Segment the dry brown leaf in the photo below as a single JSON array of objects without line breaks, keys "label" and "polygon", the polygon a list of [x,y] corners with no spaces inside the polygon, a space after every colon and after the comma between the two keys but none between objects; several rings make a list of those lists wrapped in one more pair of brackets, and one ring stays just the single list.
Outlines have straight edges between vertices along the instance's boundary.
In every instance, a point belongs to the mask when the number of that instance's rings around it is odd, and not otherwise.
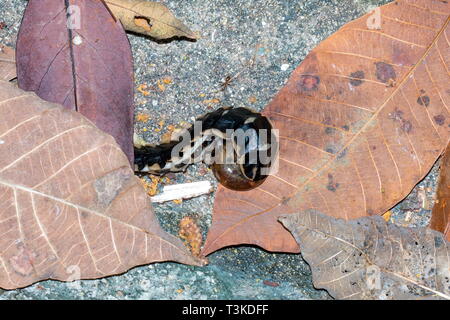
[{"label": "dry brown leaf", "polygon": [[73,280],[71,273],[78,268],[81,279],[92,279],[125,272],[132,267],[158,261],[172,260],[188,264],[199,265],[200,261],[191,255],[180,240],[162,230],[154,214],[148,197],[139,180],[134,174],[125,155],[112,137],[102,132],[80,114],[40,99],[33,93],[23,91],[4,81],[0,81],[0,182],[0,196],[2,205],[0,211],[0,287],[7,289],[20,288],[44,279]]},{"label": "dry brown leaf", "polygon": [[450,144],[447,148],[441,161],[439,183],[437,191],[437,197],[436,202],[433,208],[431,221],[429,226],[433,229],[443,233],[448,241],[450,241]]},{"label": "dry brown leaf", "polygon": [[[280,134],[279,168],[259,187],[248,192],[238,192],[220,188],[216,194],[213,221],[202,253],[206,255],[222,247],[239,244],[254,244],[271,251],[298,252],[298,246],[292,237],[276,220],[280,214],[313,208],[332,216],[349,219],[384,213],[405,197],[428,172],[446,146],[450,136],[450,92],[448,88],[450,81],[450,29],[449,25],[450,3],[436,0],[401,0],[390,3],[348,24],[317,46],[293,73],[287,84],[263,111]],[[373,26],[379,20],[380,28]],[[380,20],[372,18],[379,15]]]},{"label": "dry brown leaf", "polygon": [[15,78],[16,78],[16,70],[15,57],[15,53],[14,49],[0,44],[0,80],[4,80],[9,81]]},{"label": "dry brown leaf", "polygon": [[173,15],[171,11],[166,6],[161,3],[142,0],[104,0],[115,17],[121,21],[126,30],[150,36],[156,39],[168,39],[174,37],[184,37],[192,39],[196,39],[199,37]]},{"label": "dry brown leaf", "polygon": [[450,299],[450,244],[441,233],[427,228],[407,228],[388,223],[380,216],[365,217],[349,221],[334,218],[312,210],[304,212],[286,215],[278,218],[293,235],[301,249],[301,253],[312,269],[314,287],[326,289],[334,298],[341,299]]}]

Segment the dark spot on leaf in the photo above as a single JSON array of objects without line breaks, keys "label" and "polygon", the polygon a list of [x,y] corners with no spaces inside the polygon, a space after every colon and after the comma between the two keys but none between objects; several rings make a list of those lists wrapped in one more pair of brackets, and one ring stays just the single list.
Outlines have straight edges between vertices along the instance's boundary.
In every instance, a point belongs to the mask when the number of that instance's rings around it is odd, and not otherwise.
[{"label": "dark spot on leaf", "polygon": [[337,159],[339,160],[346,156],[348,149],[346,148],[338,154]]},{"label": "dark spot on leaf", "polygon": [[421,95],[423,96],[419,96],[417,100],[417,103],[422,106],[428,107],[430,103],[430,99],[429,96],[425,95]]},{"label": "dark spot on leaf", "polygon": [[361,85],[364,81],[365,76],[364,71],[360,70],[357,71],[352,73],[351,72],[350,77],[353,79],[350,79],[350,84],[353,86],[357,86]]},{"label": "dark spot on leaf", "polygon": [[339,186],[339,183],[335,182],[332,174],[328,174],[328,180],[327,189],[330,191],[335,192]]},{"label": "dark spot on leaf", "polygon": [[394,112],[388,114],[388,117],[394,121],[396,122],[400,122],[400,129],[405,132],[407,133],[411,132],[411,131],[413,127],[411,122],[410,121],[403,118],[403,111],[396,108],[394,111]]},{"label": "dark spot on leaf", "polygon": [[348,130],[350,129],[348,125],[344,125],[343,127],[342,125],[342,129],[346,131],[350,131]]},{"label": "dark spot on leaf", "polygon": [[320,79],[318,76],[310,75],[302,75],[299,80],[298,87],[303,91],[315,91],[317,90],[320,83]]},{"label": "dark spot on leaf", "polygon": [[408,120],[403,120],[402,123],[401,128],[404,132],[409,133],[412,129],[412,125],[410,121]]},{"label": "dark spot on leaf", "polygon": [[399,121],[403,120],[403,111],[396,108],[394,111],[394,112],[388,114],[389,118],[395,121]]},{"label": "dark spot on leaf", "polygon": [[394,68],[390,65],[386,63],[382,62],[377,62],[375,63],[376,69],[376,75],[377,79],[384,83],[390,83],[390,82],[395,80],[396,78],[396,74]]},{"label": "dark spot on leaf", "polygon": [[335,130],[334,128],[328,127],[325,129],[325,133],[328,135],[334,134]]},{"label": "dark spot on leaf", "polygon": [[394,45],[393,49],[393,53],[392,60],[394,64],[397,64],[403,66],[413,65],[409,56],[407,52],[399,45]]},{"label": "dark spot on leaf", "polygon": [[286,196],[282,198],[281,203],[284,205],[286,205],[289,201],[291,198],[292,197],[286,197]]},{"label": "dark spot on leaf", "polygon": [[434,116],[434,119],[435,123],[439,125],[440,126],[444,125],[445,121],[445,116],[444,116],[440,114],[441,115]]}]

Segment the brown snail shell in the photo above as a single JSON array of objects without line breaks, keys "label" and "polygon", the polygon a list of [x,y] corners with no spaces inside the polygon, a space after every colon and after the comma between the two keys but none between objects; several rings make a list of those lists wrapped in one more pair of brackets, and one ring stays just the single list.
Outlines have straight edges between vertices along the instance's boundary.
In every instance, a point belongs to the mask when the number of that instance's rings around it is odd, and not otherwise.
[{"label": "brown snail shell", "polygon": [[252,180],[245,176],[242,172],[241,166],[233,163],[233,164],[212,164],[212,170],[217,180],[225,187],[232,190],[239,191],[247,191],[255,188],[262,184],[265,180],[265,178],[258,180]]},{"label": "brown snail shell", "polygon": [[[252,167],[251,171],[246,173],[244,168],[245,164],[236,162],[237,156],[235,152],[228,152],[233,144],[231,143],[226,143],[221,146],[219,156],[218,154],[219,163],[213,163],[211,167],[214,175],[220,184],[229,189],[236,191],[247,191],[255,188],[261,185],[266,180],[267,176],[256,175],[256,167]],[[234,150],[237,150],[233,147]]]}]

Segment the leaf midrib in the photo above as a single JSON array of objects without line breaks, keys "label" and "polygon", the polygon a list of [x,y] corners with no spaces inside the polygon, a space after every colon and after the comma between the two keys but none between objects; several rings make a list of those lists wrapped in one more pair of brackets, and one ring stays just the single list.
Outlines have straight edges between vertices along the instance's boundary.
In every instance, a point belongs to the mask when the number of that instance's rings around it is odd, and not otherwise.
[{"label": "leaf midrib", "polygon": [[162,241],[166,243],[170,246],[175,248],[176,250],[181,251],[177,246],[166,240],[162,237],[147,230],[145,230],[136,226],[123,221],[105,214],[73,203],[57,197],[46,194],[24,186],[11,183],[7,182],[0,178],[0,185],[3,185],[13,189],[15,189],[23,191],[55,201],[60,203],[77,209],[78,210],[87,212],[95,215],[105,219],[109,219],[113,221],[149,235],[149,236],[158,238]]}]

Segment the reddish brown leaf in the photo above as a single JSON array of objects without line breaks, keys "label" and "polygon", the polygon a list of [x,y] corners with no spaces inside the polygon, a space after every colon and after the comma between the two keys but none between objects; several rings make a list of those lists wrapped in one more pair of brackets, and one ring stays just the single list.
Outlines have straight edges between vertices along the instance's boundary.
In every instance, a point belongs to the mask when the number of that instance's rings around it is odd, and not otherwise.
[{"label": "reddish brown leaf", "polygon": [[291,76],[287,84],[264,110],[280,134],[279,170],[268,178],[260,187],[248,192],[235,192],[220,188],[216,195],[213,222],[202,254],[206,255],[225,246],[240,244],[254,244],[271,251],[297,252],[299,248],[292,237],[276,220],[280,214],[313,208],[332,216],[350,219],[367,215],[382,214],[407,195],[416,183],[425,176],[447,144],[449,137],[449,120],[450,92],[448,88],[450,55],[449,3],[436,0],[403,0],[394,2],[347,24],[313,50]]},{"label": "reddish brown leaf", "polygon": [[450,241],[450,146],[448,146],[441,161],[439,183],[437,193],[437,197],[436,202],[433,208],[432,216],[430,224],[431,228],[441,232],[445,235],[447,240]]},{"label": "reddish brown leaf", "polygon": [[0,44],[0,80],[4,80],[8,81],[13,79],[17,76],[16,75],[15,54],[14,49],[11,48]]},{"label": "reddish brown leaf", "polygon": [[102,1],[94,0],[30,0],[26,9],[18,37],[17,46],[17,67],[19,88],[29,91],[33,91],[45,100],[62,104],[66,107],[80,112],[95,123],[99,128],[115,137],[132,164],[133,160],[133,73],[131,49],[126,35],[119,21],[114,19]]},{"label": "reddish brown leaf", "polygon": [[80,114],[42,100],[33,93],[27,93],[4,81],[0,81],[0,182],[0,197],[2,205],[0,211],[0,288],[11,289],[25,286],[43,279],[72,280],[73,270],[78,270],[82,279],[96,278],[121,273],[135,266],[153,262],[170,260],[196,265],[202,262],[192,257],[180,240],[162,231],[152,210],[149,197],[131,168],[126,157],[112,137],[102,132]]}]

